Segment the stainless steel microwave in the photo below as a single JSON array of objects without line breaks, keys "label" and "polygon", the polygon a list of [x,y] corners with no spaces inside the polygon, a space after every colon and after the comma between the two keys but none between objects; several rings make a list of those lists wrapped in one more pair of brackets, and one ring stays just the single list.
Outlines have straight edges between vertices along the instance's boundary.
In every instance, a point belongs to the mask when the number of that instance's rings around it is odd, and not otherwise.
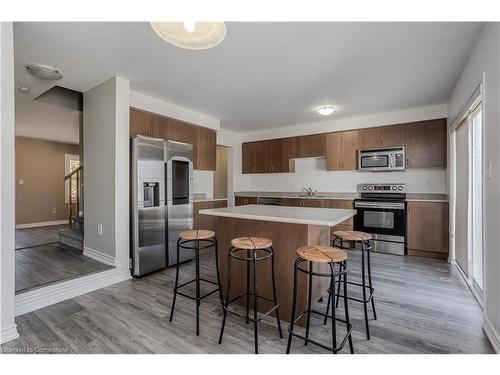
[{"label": "stainless steel microwave", "polygon": [[405,149],[403,145],[398,147],[380,149],[369,149],[359,150],[358,155],[358,171],[405,171]]}]

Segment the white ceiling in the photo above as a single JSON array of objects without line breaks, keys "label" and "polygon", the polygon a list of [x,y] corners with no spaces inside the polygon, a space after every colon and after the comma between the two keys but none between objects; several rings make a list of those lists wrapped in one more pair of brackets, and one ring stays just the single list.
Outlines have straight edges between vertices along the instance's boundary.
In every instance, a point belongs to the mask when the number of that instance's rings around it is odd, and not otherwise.
[{"label": "white ceiling", "polygon": [[343,118],[423,106],[446,102],[456,80],[483,26],[476,23],[228,23],[226,39],[216,48],[200,51],[179,49],[163,41],[153,32],[148,23],[15,23],[15,40],[16,83],[32,86],[34,97],[51,85],[34,79],[26,72],[24,65],[35,62],[53,65],[63,72],[64,78],[56,84],[76,90],[83,91],[115,75],[130,79],[132,89],[164,99],[170,102],[221,119],[221,127],[242,132],[326,120],[315,113],[314,108],[323,104],[333,104],[339,109],[331,118]]}]

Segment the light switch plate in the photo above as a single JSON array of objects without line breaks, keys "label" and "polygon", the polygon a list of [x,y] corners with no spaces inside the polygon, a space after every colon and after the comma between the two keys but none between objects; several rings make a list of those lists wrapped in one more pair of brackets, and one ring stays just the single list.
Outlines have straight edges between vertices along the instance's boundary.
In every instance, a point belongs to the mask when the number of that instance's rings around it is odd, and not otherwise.
[{"label": "light switch plate", "polygon": [[103,226],[102,224],[98,224],[98,229],[97,227],[98,235],[102,235],[103,233]]}]

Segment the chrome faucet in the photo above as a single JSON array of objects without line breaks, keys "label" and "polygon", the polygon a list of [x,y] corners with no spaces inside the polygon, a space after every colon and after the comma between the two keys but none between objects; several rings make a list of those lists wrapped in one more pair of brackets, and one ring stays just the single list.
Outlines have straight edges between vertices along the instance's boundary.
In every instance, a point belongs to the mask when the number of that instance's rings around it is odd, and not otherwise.
[{"label": "chrome faucet", "polygon": [[310,187],[305,187],[301,189],[303,190],[301,191],[306,191],[308,196],[311,196],[312,197],[314,193],[313,194],[313,189]]}]

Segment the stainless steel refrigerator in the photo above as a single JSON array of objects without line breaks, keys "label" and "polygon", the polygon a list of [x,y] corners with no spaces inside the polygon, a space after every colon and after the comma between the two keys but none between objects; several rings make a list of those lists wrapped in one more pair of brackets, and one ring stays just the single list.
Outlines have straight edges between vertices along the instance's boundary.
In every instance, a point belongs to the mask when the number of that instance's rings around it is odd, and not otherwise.
[{"label": "stainless steel refrigerator", "polygon": [[[132,275],[138,277],[164,268],[176,264],[176,245],[179,232],[193,228],[193,180],[192,145],[143,136],[137,136],[131,139],[131,195],[130,215],[131,229],[131,263]],[[193,258],[192,252],[182,250],[180,262],[189,260]]]}]

